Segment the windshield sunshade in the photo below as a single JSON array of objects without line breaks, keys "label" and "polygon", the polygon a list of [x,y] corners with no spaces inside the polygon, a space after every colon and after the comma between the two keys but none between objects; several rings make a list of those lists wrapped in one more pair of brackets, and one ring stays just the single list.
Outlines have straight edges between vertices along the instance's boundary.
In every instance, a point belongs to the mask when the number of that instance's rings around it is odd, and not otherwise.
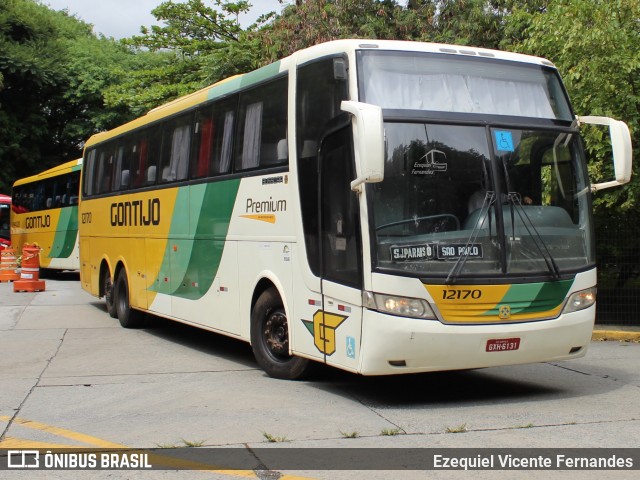
[{"label": "windshield sunshade", "polygon": [[555,70],[537,65],[450,55],[407,52],[363,51],[360,55],[361,100],[384,108],[517,116],[550,119],[573,120],[570,108]]}]

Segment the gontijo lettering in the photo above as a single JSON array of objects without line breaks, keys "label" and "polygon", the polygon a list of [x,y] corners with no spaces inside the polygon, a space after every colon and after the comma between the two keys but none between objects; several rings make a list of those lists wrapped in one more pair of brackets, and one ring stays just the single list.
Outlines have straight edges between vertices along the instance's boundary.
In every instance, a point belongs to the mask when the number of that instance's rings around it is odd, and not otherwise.
[{"label": "gontijo lettering", "polygon": [[46,228],[51,226],[51,222],[50,215],[46,214],[47,215],[39,215],[27,217],[25,220],[25,228],[27,229],[42,228]]},{"label": "gontijo lettering", "polygon": [[160,202],[159,198],[154,198],[146,201],[140,200],[112,203],[110,209],[110,218],[112,226],[139,226],[160,225]]}]

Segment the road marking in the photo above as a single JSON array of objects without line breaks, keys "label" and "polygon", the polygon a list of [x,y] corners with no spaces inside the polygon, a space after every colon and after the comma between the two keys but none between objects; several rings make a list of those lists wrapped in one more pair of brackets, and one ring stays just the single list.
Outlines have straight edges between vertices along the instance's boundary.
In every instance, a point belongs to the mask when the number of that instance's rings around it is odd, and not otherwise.
[{"label": "road marking", "polygon": [[[126,445],[111,442],[77,432],[25,419],[15,418],[13,422],[21,426],[46,432],[56,436],[61,437],[101,448],[106,448],[129,449]],[[5,416],[0,416],[0,420],[7,422],[11,421],[11,417]],[[75,446],[69,445],[65,448],[72,448]],[[4,441],[0,442],[0,446],[4,445]]]},{"label": "road marking", "polygon": [[[133,449],[125,445],[104,440],[96,437],[22,418],[14,418],[12,423],[25,427],[49,433],[53,435],[82,443],[88,444],[94,447],[128,451],[138,453],[145,453],[146,449]],[[160,465],[177,469],[197,470],[243,478],[258,478],[253,470],[230,470],[220,466],[180,459],[150,452],[148,458],[152,465]],[[90,447],[77,446],[65,444],[51,443],[9,437],[5,437],[0,443],[0,448],[5,449],[68,449],[72,451],[91,451]],[[288,475],[280,476],[280,480],[316,480],[311,478]],[[7,423],[12,421],[12,417],[6,416],[0,416],[0,420]]]},{"label": "road marking", "polygon": [[22,439],[10,437],[5,437],[0,443],[0,448],[3,449],[61,449],[65,448],[66,449],[70,448],[70,445],[66,444],[58,444],[46,442],[42,442],[31,440]]},{"label": "road marking", "polygon": [[[125,445],[108,441],[95,437],[77,432],[21,418],[14,418],[13,423],[25,427],[45,432],[60,437],[91,445],[95,447],[130,451],[144,453],[145,449],[133,449]],[[152,464],[181,469],[197,470],[243,478],[258,478],[253,470],[229,470],[224,467],[185,460],[149,452],[149,460]],[[51,449],[90,450],[90,447],[81,447],[65,444],[49,443],[11,437],[5,437],[0,443],[0,448],[7,449],[27,449],[31,448],[44,449]],[[311,478],[291,475],[282,475],[279,480],[316,480]],[[10,422],[12,417],[6,416],[0,416],[0,421]]]}]

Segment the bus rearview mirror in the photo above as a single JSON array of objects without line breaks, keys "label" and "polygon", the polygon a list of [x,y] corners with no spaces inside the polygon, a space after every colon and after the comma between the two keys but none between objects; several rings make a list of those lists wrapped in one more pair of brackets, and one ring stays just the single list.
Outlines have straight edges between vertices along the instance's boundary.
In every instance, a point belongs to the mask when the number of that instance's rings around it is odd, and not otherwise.
[{"label": "bus rearview mirror", "polygon": [[584,124],[603,125],[609,127],[613,156],[615,175],[615,180],[592,185],[592,191],[596,191],[630,182],[632,169],[632,149],[630,132],[627,126],[624,122],[613,119],[609,117],[589,116],[578,116],[577,118],[579,123]]},{"label": "bus rearview mirror", "polygon": [[384,138],[384,128],[382,110],[379,106],[353,101],[343,101],[340,108],[354,117],[354,123],[355,127],[354,138],[356,156],[357,178],[351,182],[351,190],[360,192],[362,183],[382,182],[384,176],[384,157],[385,153]]}]

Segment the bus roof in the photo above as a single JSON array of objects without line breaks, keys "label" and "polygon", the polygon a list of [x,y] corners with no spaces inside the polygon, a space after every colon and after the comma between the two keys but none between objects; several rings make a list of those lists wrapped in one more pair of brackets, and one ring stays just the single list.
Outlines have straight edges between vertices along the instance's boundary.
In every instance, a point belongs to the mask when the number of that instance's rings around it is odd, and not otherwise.
[{"label": "bus roof", "polygon": [[192,93],[174,100],[151,110],[145,115],[109,131],[98,133],[89,138],[84,147],[91,146],[129,131],[152,123],[163,118],[200,104],[241,90],[251,85],[271,78],[288,69],[291,64],[298,65],[324,56],[342,53],[350,54],[358,50],[367,50],[372,49],[435,53],[470,57],[490,58],[507,61],[526,63],[555,68],[553,63],[543,58],[510,52],[465,46],[434,43],[407,41],[359,39],[346,39],[326,42],[295,52],[290,56],[271,64],[251,72],[230,77]]},{"label": "bus roof", "polygon": [[77,170],[81,167],[82,163],[82,158],[70,161],[69,161],[57,166],[51,168],[35,175],[19,179],[15,181],[13,185],[14,187],[20,185],[26,184],[43,179],[48,178],[54,177],[58,175],[67,171]]}]

